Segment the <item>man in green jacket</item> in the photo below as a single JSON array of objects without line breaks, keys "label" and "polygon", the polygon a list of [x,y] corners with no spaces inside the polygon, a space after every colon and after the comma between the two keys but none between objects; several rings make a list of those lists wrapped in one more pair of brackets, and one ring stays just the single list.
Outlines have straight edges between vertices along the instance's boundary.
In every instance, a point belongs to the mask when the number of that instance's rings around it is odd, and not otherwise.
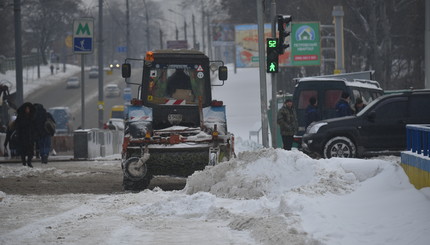
[{"label": "man in green jacket", "polygon": [[282,107],[278,112],[277,122],[279,125],[283,143],[283,149],[287,150],[291,150],[293,139],[294,134],[297,133],[298,127],[298,125],[296,113],[292,106],[293,104],[291,99],[287,99]]}]

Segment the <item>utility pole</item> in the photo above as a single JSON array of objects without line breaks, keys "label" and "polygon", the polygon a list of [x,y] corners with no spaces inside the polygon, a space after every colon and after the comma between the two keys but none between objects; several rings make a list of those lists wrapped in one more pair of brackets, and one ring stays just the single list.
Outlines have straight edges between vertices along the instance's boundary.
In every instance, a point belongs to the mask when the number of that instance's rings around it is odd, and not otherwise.
[{"label": "utility pole", "polygon": [[126,52],[126,58],[129,58],[130,56],[130,24],[129,7],[129,0],[126,0],[126,47],[127,45]]},{"label": "utility pole", "polygon": [[150,49],[150,43],[149,22],[149,18],[148,5],[146,4],[146,0],[144,0],[145,9],[146,25],[146,31],[147,47],[147,51],[151,50]]},{"label": "utility pole", "polygon": [[193,49],[196,49],[196,37],[195,22],[195,18],[193,13],[192,16],[192,21],[193,37]]},{"label": "utility pole", "polygon": [[261,111],[262,131],[262,142],[264,147],[268,147],[268,133],[267,110],[267,87],[266,80],[265,59],[262,57],[265,57],[264,43],[264,31],[263,8],[263,0],[257,0],[257,9],[258,31],[258,38],[259,60],[260,86]]},{"label": "utility pole", "polygon": [[[277,149],[277,95],[277,73],[271,73],[272,91],[272,102],[270,106],[271,106],[271,117],[272,121],[271,130],[272,147]],[[272,0],[271,5],[270,14],[270,18],[272,21],[272,37],[276,39],[276,1]]]},{"label": "utility pole", "polygon": [[207,26],[208,42],[208,54],[209,58],[213,58],[212,51],[211,33],[210,19],[210,15],[211,14],[207,13]]},{"label": "utility pole", "polygon": [[22,55],[21,28],[21,0],[14,0],[14,8],[15,30],[15,59],[16,81],[16,104],[18,107],[22,105],[24,100],[23,91],[23,78],[22,69],[23,71],[22,62]]},{"label": "utility pole", "polygon": [[342,6],[335,6],[333,7],[332,16],[334,17],[335,27],[335,38],[336,58],[335,69],[335,73],[343,73],[345,72],[344,59],[344,46],[343,25],[343,18],[344,14]]},{"label": "utility pole", "polygon": [[202,29],[202,50],[204,54],[205,52],[206,47],[205,44],[205,14],[203,1],[201,1],[202,8],[201,11],[202,21],[201,25]]},{"label": "utility pole", "polygon": [[426,89],[430,89],[430,0],[426,0],[425,3],[425,87]]},{"label": "utility pole", "polygon": [[101,130],[103,128],[104,114],[104,95],[103,91],[104,87],[103,80],[104,82],[103,75],[103,65],[104,67],[103,60],[103,0],[99,0],[99,28],[98,32],[99,36],[98,41],[98,69],[99,73],[98,82],[98,88],[99,92],[98,97],[98,125]]}]

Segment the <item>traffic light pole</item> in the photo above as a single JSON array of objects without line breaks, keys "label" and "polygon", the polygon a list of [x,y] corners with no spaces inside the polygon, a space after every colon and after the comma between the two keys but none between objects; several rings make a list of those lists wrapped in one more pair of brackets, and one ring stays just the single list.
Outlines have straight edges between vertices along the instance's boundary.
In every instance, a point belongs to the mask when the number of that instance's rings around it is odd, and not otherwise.
[{"label": "traffic light pole", "polygon": [[[277,109],[278,111],[277,104],[277,73],[271,73],[272,90],[272,94],[271,113],[272,122],[271,127],[271,134],[272,146],[273,148],[277,148]],[[271,5],[270,15],[270,19],[272,19],[272,37],[276,39],[276,20],[277,22],[276,13],[276,1],[272,0]]]},{"label": "traffic light pole", "polygon": [[268,132],[267,111],[267,87],[266,80],[265,63],[265,59],[262,57],[265,57],[264,44],[264,31],[263,8],[263,0],[257,0],[257,9],[258,31],[258,39],[259,61],[260,86],[261,113],[262,129],[262,142],[264,147],[268,147]]}]

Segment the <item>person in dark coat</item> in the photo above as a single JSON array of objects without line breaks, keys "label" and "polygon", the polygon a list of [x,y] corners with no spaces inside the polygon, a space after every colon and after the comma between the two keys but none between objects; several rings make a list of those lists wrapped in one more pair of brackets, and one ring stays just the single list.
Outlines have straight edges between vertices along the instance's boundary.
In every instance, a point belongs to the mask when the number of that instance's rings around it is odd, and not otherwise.
[{"label": "person in dark coat", "polygon": [[309,100],[309,104],[305,111],[305,127],[308,127],[312,122],[320,120],[317,105],[317,101],[315,97],[311,97]]},{"label": "person in dark coat", "polygon": [[23,166],[27,166],[26,165],[32,168],[32,159],[34,155],[34,132],[35,130],[33,118],[34,116],[34,107],[32,103],[26,102],[18,108],[17,113],[17,117],[15,123],[16,129],[18,136],[18,149],[20,153]]},{"label": "person in dark coat", "polygon": [[293,137],[296,132],[297,134],[298,126],[298,125],[296,113],[293,107],[292,108],[293,103],[291,99],[287,99],[282,107],[278,112],[277,122],[279,125],[283,143],[283,149],[287,150],[291,150],[293,142]]},{"label": "person in dark coat", "polygon": [[350,98],[350,96],[348,92],[343,92],[340,99],[337,103],[335,107],[336,111],[336,116],[339,117],[349,116],[354,114],[354,112],[351,108],[349,104]]},{"label": "person in dark coat", "polygon": [[52,132],[48,132],[47,127],[46,129],[45,122],[49,119],[55,122],[55,121],[51,114],[44,108],[42,104],[34,104],[35,111],[34,115],[35,131],[35,140],[41,159],[42,164],[48,164],[48,159],[49,153],[51,149],[51,140]]}]

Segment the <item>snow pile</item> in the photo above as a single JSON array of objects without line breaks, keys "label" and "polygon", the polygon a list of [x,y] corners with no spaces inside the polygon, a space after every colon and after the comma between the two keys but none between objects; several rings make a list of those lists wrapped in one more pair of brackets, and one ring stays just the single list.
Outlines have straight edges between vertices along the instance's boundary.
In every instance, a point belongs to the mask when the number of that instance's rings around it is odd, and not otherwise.
[{"label": "snow pile", "polygon": [[[239,153],[237,158],[195,173],[187,179],[186,187],[179,191],[166,192],[158,188],[143,191],[136,194],[92,195],[26,196],[7,195],[1,192],[0,213],[2,217],[0,244],[53,244],[57,243],[70,244],[80,243],[87,244],[237,244],[325,244],[329,245],[390,244],[398,245],[409,244],[426,245],[430,238],[430,188],[419,191],[410,184],[407,177],[395,158],[366,160],[360,159],[312,159],[297,150],[287,151],[277,149],[261,149]],[[2,166],[0,170],[0,176],[25,174],[24,167],[15,166],[16,172]],[[100,160],[92,163],[96,166],[108,164]],[[61,174],[48,169],[43,173]],[[31,171],[38,174],[37,166]]]},{"label": "snow pile", "polygon": [[209,167],[204,171],[197,172],[188,178],[187,185],[185,189],[188,195],[201,191],[209,192],[219,197],[239,199],[256,199],[264,196],[272,198],[289,192],[290,191],[312,195],[330,193],[344,194],[352,191],[356,183],[367,179],[376,175],[383,164],[380,160],[370,161],[365,165],[359,160],[355,163],[349,159],[348,164],[343,164],[341,159],[333,160],[329,161],[325,160],[313,160],[301,152],[297,151],[286,151],[279,149],[270,149],[257,150],[252,152],[241,152],[237,158],[213,167]]}]

